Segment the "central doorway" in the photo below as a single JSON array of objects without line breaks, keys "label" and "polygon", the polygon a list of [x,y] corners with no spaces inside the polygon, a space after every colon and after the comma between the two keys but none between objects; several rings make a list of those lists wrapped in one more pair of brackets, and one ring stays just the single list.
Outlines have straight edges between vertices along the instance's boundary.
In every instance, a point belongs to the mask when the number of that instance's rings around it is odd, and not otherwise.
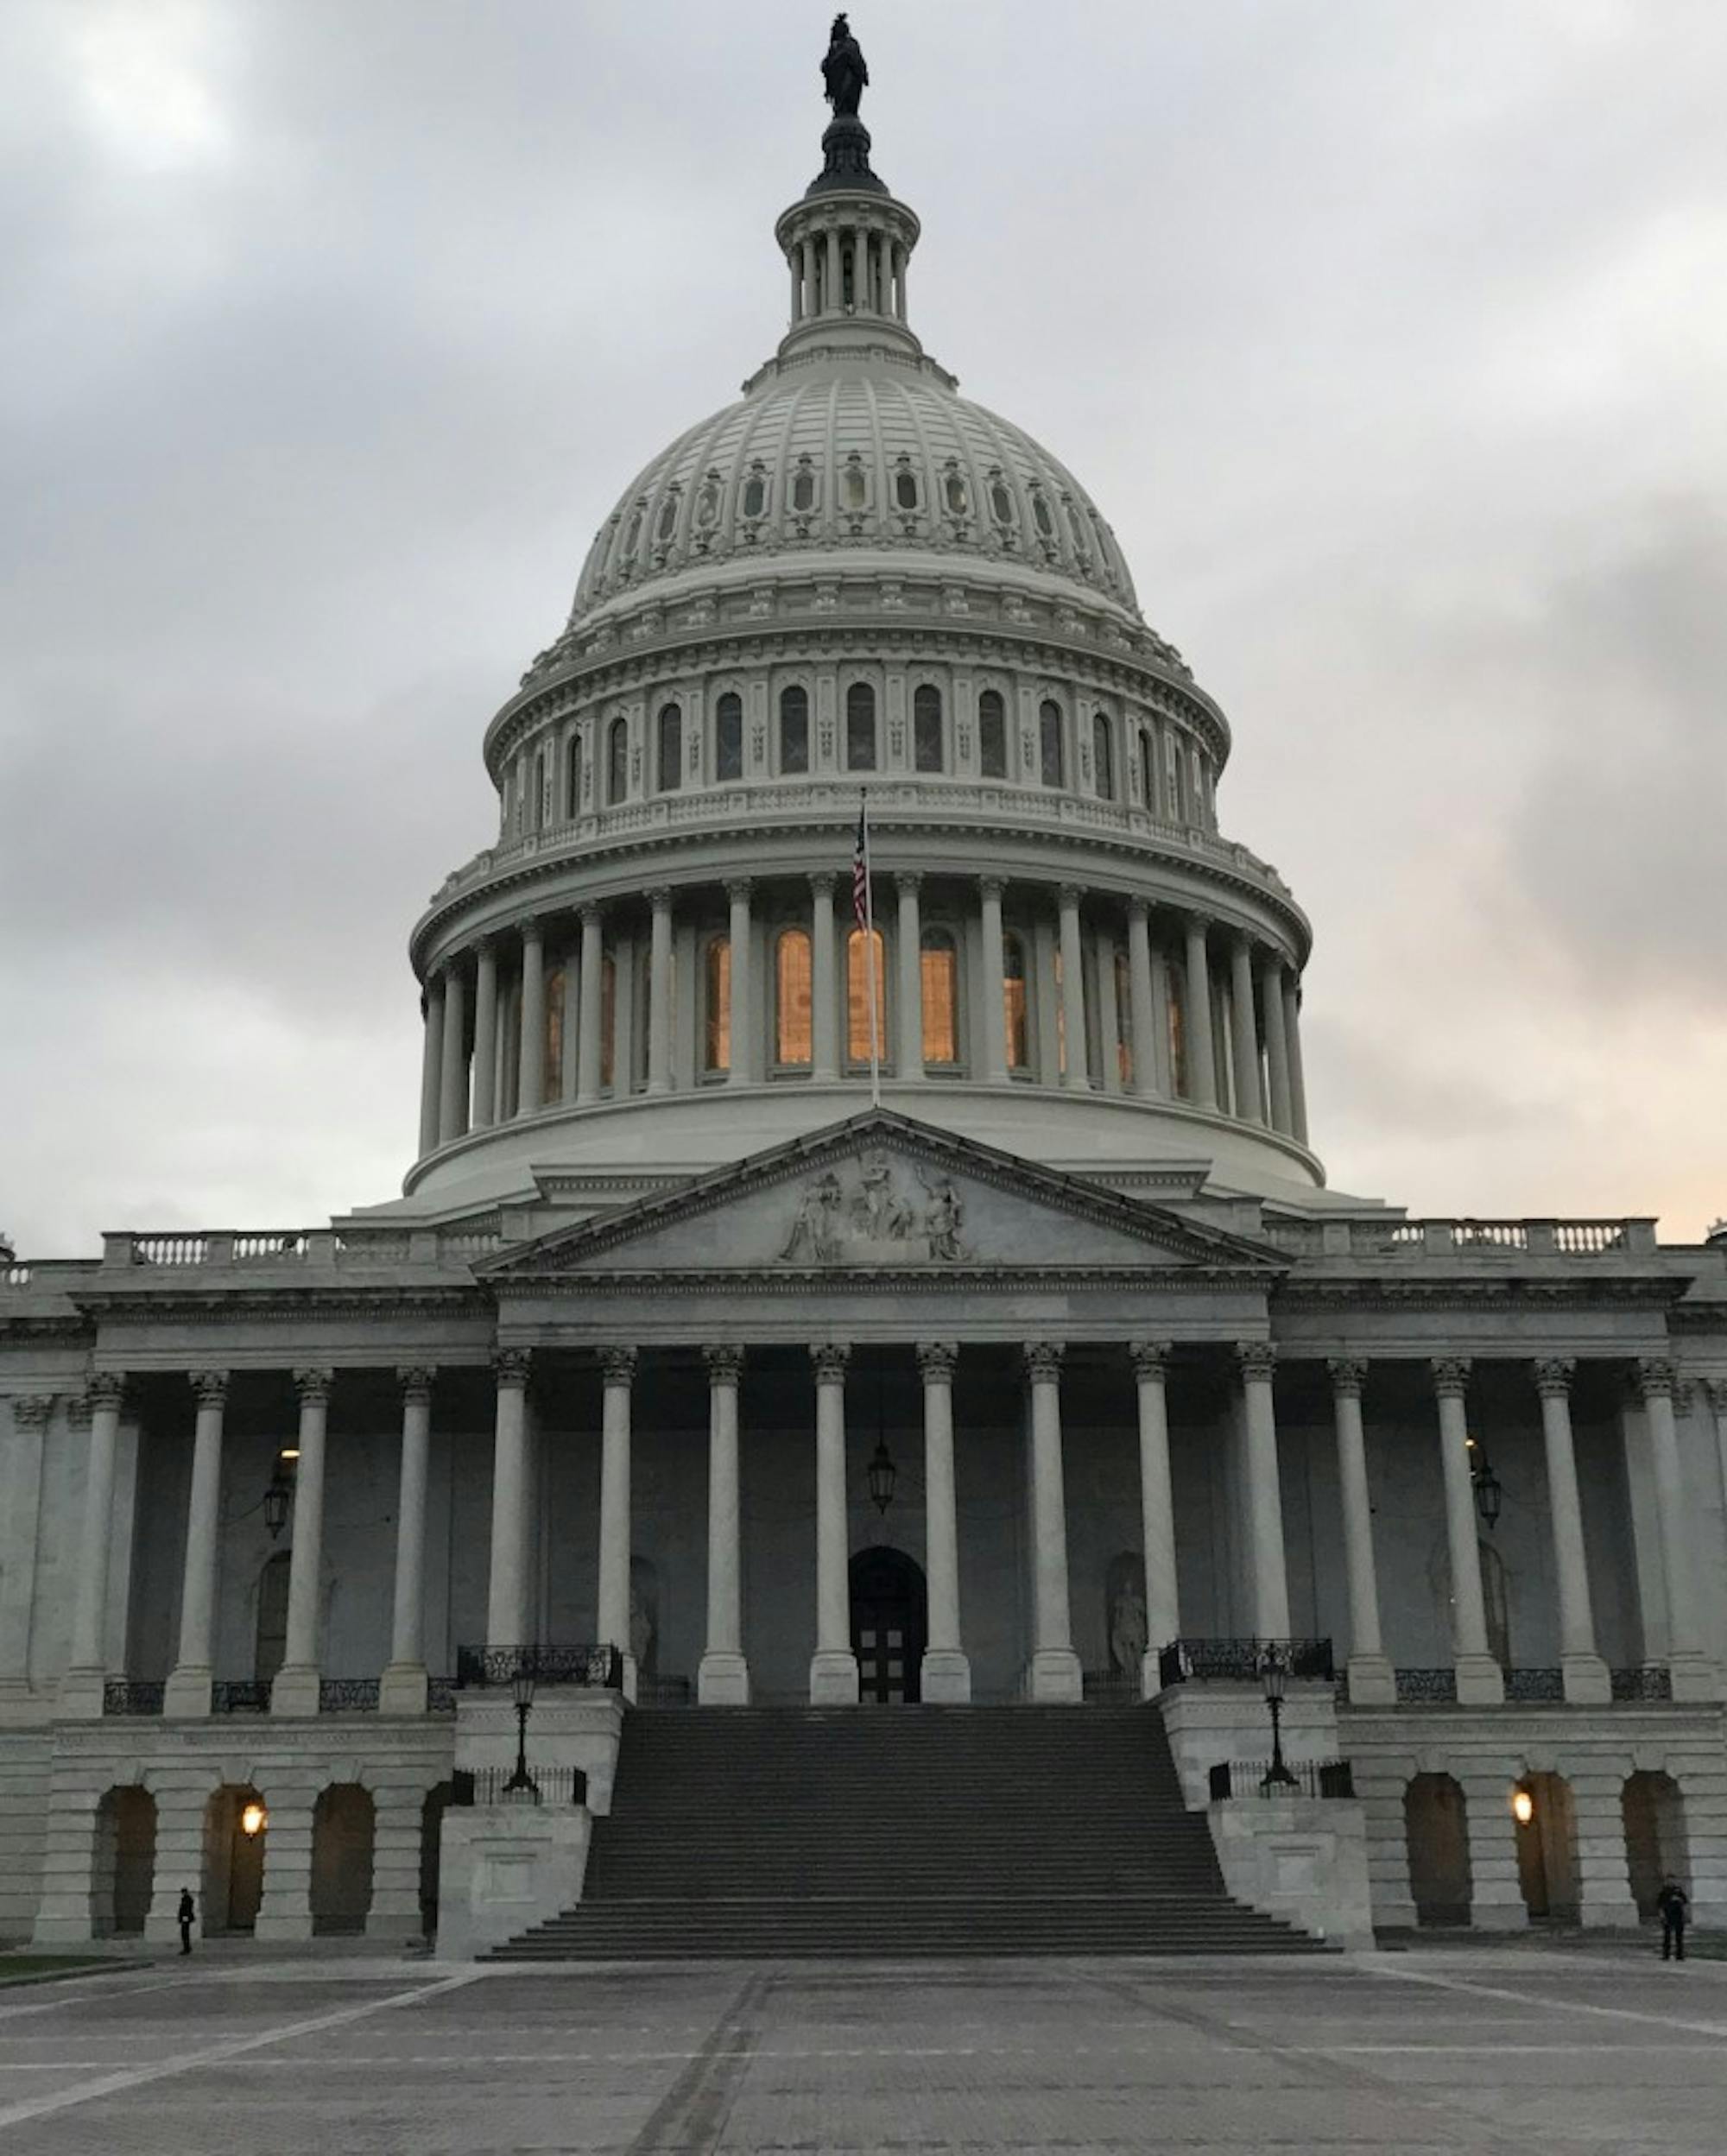
[{"label": "central doorway", "polygon": [[850,1579],[851,1644],[858,1666],[860,1701],[868,1704],[915,1702],[920,1698],[920,1665],[927,1638],[927,1598],[925,1575],[914,1560],[900,1550],[879,1546],[859,1552],[851,1559]]}]

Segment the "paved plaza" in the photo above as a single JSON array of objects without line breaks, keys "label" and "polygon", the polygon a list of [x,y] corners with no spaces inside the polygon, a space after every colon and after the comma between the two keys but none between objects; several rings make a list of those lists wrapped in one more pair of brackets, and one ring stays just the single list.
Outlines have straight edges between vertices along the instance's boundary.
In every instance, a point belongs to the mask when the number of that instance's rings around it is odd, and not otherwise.
[{"label": "paved plaza", "polygon": [[1455,2152],[1720,2151],[1727,2109],[1727,1966],[1663,1967],[1649,1955],[1509,1951],[1387,1955],[1371,1962],[1124,1961],[888,1966],[790,1963],[517,1973],[381,1962],[172,1965],[10,1994],[0,2008],[0,2147],[48,2156],[219,2156],[387,2152],[597,2156],[602,2152],[1003,2152],[1397,2150],[1404,2156]]}]

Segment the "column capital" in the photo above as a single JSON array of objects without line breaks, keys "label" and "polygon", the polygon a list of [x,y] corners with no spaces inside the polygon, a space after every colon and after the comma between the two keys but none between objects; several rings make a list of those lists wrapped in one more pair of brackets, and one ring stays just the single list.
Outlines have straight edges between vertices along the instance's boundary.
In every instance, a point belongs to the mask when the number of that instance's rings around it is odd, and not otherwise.
[{"label": "column capital", "polygon": [[670,912],[673,895],[671,887],[665,885],[656,885],[647,889],[644,895],[654,912]]},{"label": "column capital", "polygon": [[[832,896],[837,882],[836,873],[829,869],[809,873],[807,880],[813,894],[817,896]],[[749,879],[738,879],[745,884],[747,891]]]},{"label": "column capital", "polygon": [[1058,902],[1062,908],[1072,908],[1077,910],[1085,895],[1083,887],[1072,882],[1063,882],[1057,886]]},{"label": "column capital", "polygon": [[477,960],[489,958],[496,960],[500,940],[497,931],[485,931],[476,936],[467,948],[472,952]]},{"label": "column capital", "polygon": [[1645,1402],[1655,1396],[1673,1397],[1678,1381],[1676,1367],[1671,1360],[1657,1357],[1638,1358],[1634,1366],[1633,1381],[1639,1396]]},{"label": "column capital", "polygon": [[302,1368],[293,1370],[293,1381],[302,1405],[327,1403],[334,1380],[334,1371],[327,1368]]},{"label": "column capital", "polygon": [[612,1346],[600,1349],[598,1357],[604,1384],[608,1387],[628,1387],[632,1384],[637,1364],[637,1350],[629,1346]]},{"label": "column capital", "polygon": [[104,1408],[117,1410],[123,1406],[127,1380],[125,1372],[104,1370],[92,1373],[85,1384],[84,1395],[92,1410]]},{"label": "column capital", "polygon": [[500,1348],[494,1352],[491,1361],[498,1389],[512,1388],[525,1389],[529,1379],[532,1360],[531,1350],[524,1348]]},{"label": "column capital", "polygon": [[916,869],[900,869],[893,872],[896,893],[901,895],[916,897],[924,880],[923,871]]},{"label": "column capital", "polygon": [[1332,1381],[1334,1397],[1362,1397],[1370,1367],[1368,1358],[1353,1356],[1328,1357],[1326,1365]]},{"label": "column capital", "polygon": [[1576,1358],[1569,1356],[1538,1358],[1532,1368],[1537,1393],[1541,1397],[1568,1398],[1576,1369]]},{"label": "column capital", "polygon": [[724,888],[730,904],[749,903],[753,890],[754,880],[748,876],[729,877],[724,880]]},{"label": "column capital", "polygon": [[1022,1346],[1023,1363],[1027,1376],[1033,1384],[1059,1382],[1065,1353],[1065,1343],[1057,1341],[1028,1342]]},{"label": "column capital", "polygon": [[540,915],[528,914],[518,920],[516,926],[523,944],[542,942],[545,930],[545,922]]},{"label": "column capital", "polygon": [[1004,895],[1007,888],[1007,879],[1000,876],[986,875],[978,879],[980,891],[984,896],[999,901]]},{"label": "column capital", "polygon": [[745,1361],[745,1350],[740,1346],[730,1344],[711,1344],[703,1348],[702,1354],[708,1372],[710,1387],[726,1385],[735,1386],[740,1381]]},{"label": "column capital", "polygon": [[396,1376],[406,1400],[429,1400],[439,1374],[437,1366],[408,1365],[397,1367]]},{"label": "column capital", "polygon": [[1173,1350],[1171,1342],[1161,1339],[1142,1338],[1129,1343],[1129,1355],[1137,1380],[1164,1381]]},{"label": "column capital", "polygon": [[1706,1378],[1699,1381],[1702,1392],[1718,1415],[1727,1413],[1727,1378]]},{"label": "column capital", "polygon": [[580,902],[576,909],[579,920],[584,928],[599,926],[603,920],[604,907],[598,901],[589,900]]},{"label": "column capital", "polygon": [[957,1363],[958,1345],[956,1341],[930,1341],[917,1342],[915,1350],[918,1367],[924,1383],[951,1381]]},{"label": "column capital", "polygon": [[843,1382],[851,1351],[850,1345],[845,1344],[828,1343],[811,1344],[809,1350],[818,1384]]},{"label": "column capital", "polygon": [[1272,1381],[1276,1361],[1276,1348],[1269,1340],[1250,1340],[1236,1343],[1234,1350],[1239,1373],[1243,1383]]},{"label": "column capital", "polygon": [[1148,922],[1150,908],[1149,902],[1143,895],[1136,895],[1129,896],[1126,911],[1129,920],[1138,920],[1142,922]]},{"label": "column capital", "polygon": [[1201,909],[1188,909],[1182,913],[1184,926],[1190,935],[1205,936],[1215,924],[1215,917]]},{"label": "column capital", "polygon": [[1465,1356],[1434,1357],[1430,1363],[1436,1394],[1439,1397],[1461,1397],[1466,1393],[1472,1366],[1472,1358]]},{"label": "column capital", "polygon": [[44,1429],[51,1419],[55,1395],[45,1393],[15,1396],[11,1401],[11,1413],[16,1426],[31,1429]]},{"label": "column capital", "polygon": [[230,1374],[226,1369],[202,1368],[190,1370],[187,1375],[199,1407],[222,1407],[225,1403]]},{"label": "column capital", "polygon": [[91,1428],[92,1415],[92,1403],[85,1393],[69,1396],[66,1401],[66,1412],[69,1426],[77,1432],[86,1433]]}]

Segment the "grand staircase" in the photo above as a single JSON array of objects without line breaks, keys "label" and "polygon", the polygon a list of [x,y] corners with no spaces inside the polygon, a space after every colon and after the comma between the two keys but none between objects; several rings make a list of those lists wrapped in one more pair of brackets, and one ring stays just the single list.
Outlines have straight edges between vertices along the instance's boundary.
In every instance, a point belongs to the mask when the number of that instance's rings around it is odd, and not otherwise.
[{"label": "grand staircase", "polygon": [[895,1708],[636,1709],[627,1717],[610,1816],[597,1821],[581,1904],[496,1951],[495,1959],[1277,1952],[1320,1951],[1315,1942],[1226,1895],[1204,1816],[1185,1810],[1161,1717],[1149,1707],[921,1706]]}]

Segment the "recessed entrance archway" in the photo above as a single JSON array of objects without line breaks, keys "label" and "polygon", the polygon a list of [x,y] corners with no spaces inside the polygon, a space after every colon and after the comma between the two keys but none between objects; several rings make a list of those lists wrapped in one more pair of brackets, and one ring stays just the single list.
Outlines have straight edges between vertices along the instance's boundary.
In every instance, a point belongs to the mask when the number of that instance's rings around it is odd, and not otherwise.
[{"label": "recessed entrance archway", "polygon": [[869,1704],[917,1701],[920,1697],[920,1665],[927,1638],[927,1590],[923,1570],[903,1551],[880,1546],[857,1552],[850,1562],[851,1644],[858,1661],[860,1700]]},{"label": "recessed entrance archway", "polygon": [[250,1785],[224,1785],[212,1795],[206,1808],[203,1888],[201,1914],[203,1928],[208,1933],[253,1932],[261,1902],[269,1830],[267,1809],[258,1790]]},{"label": "recessed entrance archway", "polygon": [[135,1785],[111,1787],[99,1801],[96,1825],[96,1857],[93,1884],[92,1928],[97,1937],[142,1935],[153,1894],[157,1818],[155,1799],[148,1790]]},{"label": "recessed entrance archway", "polygon": [[1520,1884],[1531,1921],[1576,1924],[1579,1915],[1574,1811],[1569,1785],[1562,1776],[1547,1771],[1528,1773],[1516,1786],[1513,1794]]},{"label": "recessed entrance archway", "polygon": [[1629,1776],[1623,1787],[1622,1801],[1630,1888],[1642,1922],[1656,1921],[1658,1897],[1664,1877],[1670,1873],[1683,1881],[1689,1869],[1682,1796],[1676,1780],[1666,1772],[1638,1771]]},{"label": "recessed entrance archway", "polygon": [[362,1933],[371,1902],[376,1812],[372,1794],[358,1783],[339,1783],[328,1786],[318,1797],[313,1811],[310,1900],[313,1933]]},{"label": "recessed entrance archway", "polygon": [[1412,1893],[1418,1924],[1424,1925],[1465,1925],[1470,1922],[1472,1890],[1464,1792],[1454,1778],[1445,1773],[1427,1773],[1414,1777],[1406,1787],[1404,1800],[1407,1845]]}]

